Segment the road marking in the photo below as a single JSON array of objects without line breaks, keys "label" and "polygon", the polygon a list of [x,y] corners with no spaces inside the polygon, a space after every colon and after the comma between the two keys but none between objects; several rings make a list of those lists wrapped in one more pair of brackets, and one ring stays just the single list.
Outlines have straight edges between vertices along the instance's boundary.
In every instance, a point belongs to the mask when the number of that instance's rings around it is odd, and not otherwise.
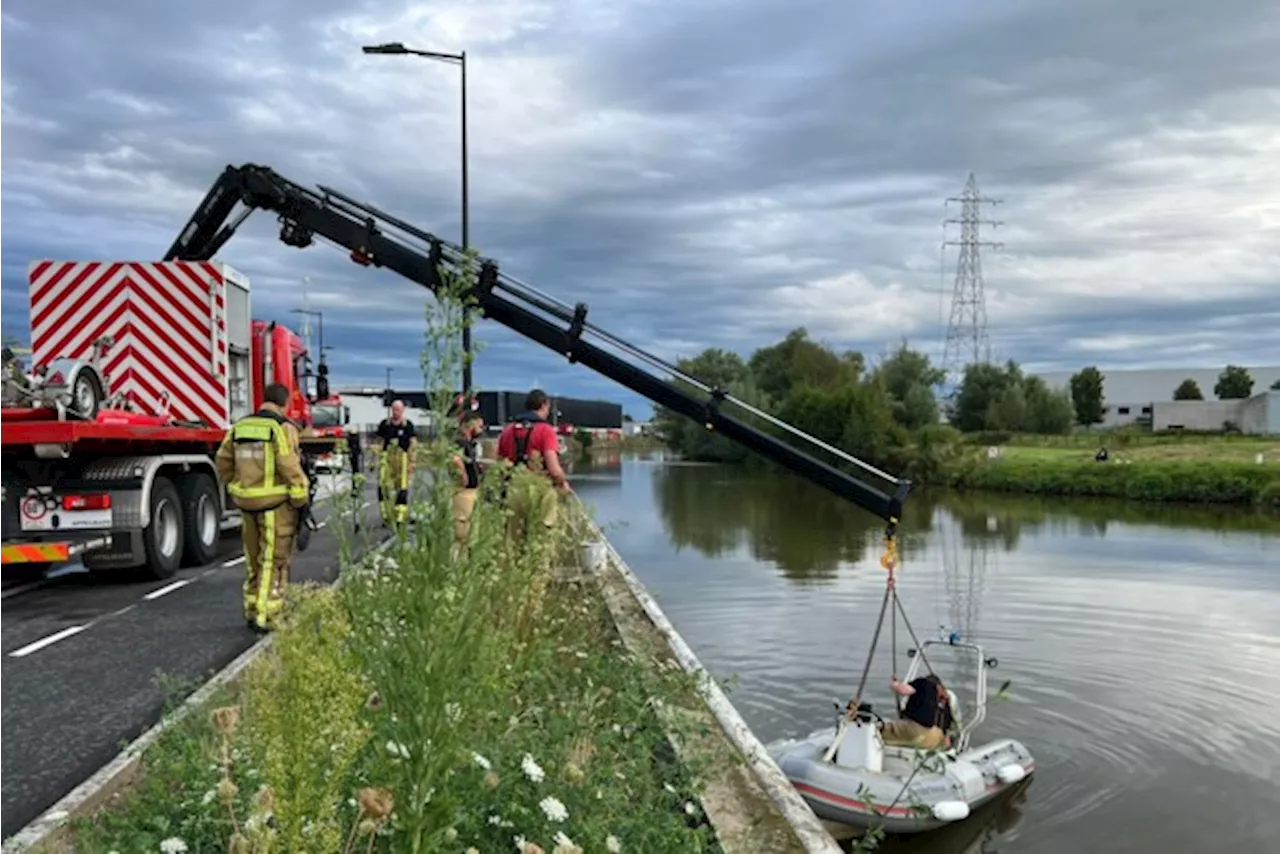
[{"label": "road marking", "polygon": [[240,556],[226,561],[221,564],[222,567],[228,567],[235,566],[245,561],[245,555]]},{"label": "road marking", "polygon": [[86,625],[76,625],[63,630],[27,645],[10,653],[10,657],[23,657],[79,633],[89,626]]},{"label": "road marking", "polygon": [[109,616],[120,616],[132,610],[136,607],[136,603],[133,603],[117,610],[111,613]]},{"label": "road marking", "polygon": [[154,600],[183,587],[191,583],[191,579],[184,579],[176,582],[149,593],[144,596],[144,600]]},{"label": "road marking", "polygon": [[45,586],[49,579],[43,579],[38,581],[32,582],[7,589],[0,593],[0,599],[8,598],[35,589]]}]

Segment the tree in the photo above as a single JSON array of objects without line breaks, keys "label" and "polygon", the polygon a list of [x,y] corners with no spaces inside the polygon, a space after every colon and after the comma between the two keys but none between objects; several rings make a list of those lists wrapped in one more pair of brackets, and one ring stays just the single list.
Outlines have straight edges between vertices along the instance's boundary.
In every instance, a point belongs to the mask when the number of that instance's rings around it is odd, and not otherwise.
[{"label": "tree", "polygon": [[1062,434],[1068,432],[1074,419],[1074,410],[1070,396],[1065,390],[1052,390],[1040,377],[1027,377],[1022,385],[1026,406],[1026,421],[1023,429],[1036,434]]},{"label": "tree", "polygon": [[1195,380],[1191,378],[1187,378],[1174,390],[1173,397],[1174,401],[1202,401],[1204,397],[1198,385]]},{"label": "tree", "polygon": [[915,429],[938,422],[937,404],[933,389],[945,379],[945,371],[931,366],[928,355],[912,350],[905,341],[872,372],[871,378],[889,397],[895,420],[901,425],[910,429]]},{"label": "tree", "polygon": [[1104,376],[1094,365],[1080,370],[1070,378],[1069,387],[1077,423],[1085,427],[1104,421]]},{"label": "tree", "polygon": [[1022,382],[1021,369],[1011,360],[1006,366],[978,363],[967,365],[956,396],[954,411],[951,419],[953,426],[965,433],[989,429],[988,418],[993,410],[993,406],[1009,387]]},{"label": "tree", "polygon": [[1273,382],[1270,387],[1270,390],[1280,390],[1280,378],[1279,378]]},{"label": "tree", "polygon": [[751,375],[761,391],[774,400],[784,400],[793,388],[805,385],[823,388],[857,380],[864,364],[860,353],[853,352],[840,356],[822,344],[810,340],[804,326],[790,331],[781,343],[757,350],[752,356],[748,365]]},{"label": "tree", "polygon": [[1228,365],[1219,376],[1214,388],[1214,394],[1221,400],[1250,398],[1254,381],[1248,372],[1246,368],[1233,365]]}]

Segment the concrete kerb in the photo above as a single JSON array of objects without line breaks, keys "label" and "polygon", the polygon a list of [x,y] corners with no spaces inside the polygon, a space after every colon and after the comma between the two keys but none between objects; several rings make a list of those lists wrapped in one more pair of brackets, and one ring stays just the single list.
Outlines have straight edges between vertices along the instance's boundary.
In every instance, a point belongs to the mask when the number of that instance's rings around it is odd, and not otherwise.
[{"label": "concrete kerb", "polygon": [[[233,686],[249,666],[270,647],[273,637],[268,634],[256,642],[210,679],[176,708],[122,750],[118,755],[4,843],[1,850],[4,854],[55,851],[70,820],[92,814],[123,789],[136,777],[143,754],[167,732],[211,700],[220,689]],[[389,548],[397,539],[392,536],[373,547],[362,556],[362,560]],[[333,584],[342,583],[340,574]]]},{"label": "concrete kerb", "polygon": [[684,670],[696,679],[697,691],[720,725],[726,736],[740,753],[759,784],[791,827],[806,851],[816,854],[842,854],[843,850],[822,822],[800,795],[770,756],[711,675],[704,668],[696,656],[594,521],[583,512],[587,527],[604,544],[613,568],[623,580],[631,595],[666,641],[676,659]]}]

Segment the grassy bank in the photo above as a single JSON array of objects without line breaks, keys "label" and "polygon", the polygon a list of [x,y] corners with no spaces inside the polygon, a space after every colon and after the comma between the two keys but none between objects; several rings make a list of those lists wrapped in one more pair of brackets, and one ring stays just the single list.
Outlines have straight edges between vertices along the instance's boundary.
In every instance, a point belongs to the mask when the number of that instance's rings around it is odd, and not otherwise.
[{"label": "grassy bank", "polygon": [[[1186,437],[1147,435],[1118,440],[1114,437],[1012,437],[1000,446],[999,456],[991,460],[983,449],[970,453],[947,473],[947,482],[954,487],[1047,495],[1114,497],[1149,501],[1217,503],[1259,506],[1280,509],[1280,442],[1230,437]],[[1093,459],[1098,447],[1108,447],[1110,460],[1102,464]],[[1263,454],[1264,463],[1256,463],[1257,454]]]},{"label": "grassy bank", "polygon": [[[477,507],[469,551],[456,556],[451,548],[452,514],[448,483],[440,478],[414,512],[420,519],[412,533],[369,562],[345,567],[341,586],[292,589],[287,620],[230,695],[173,729],[144,756],[141,781],[109,809],[76,825],[76,850],[224,852],[469,851],[711,851],[718,846],[700,808],[694,766],[675,761],[655,708],[688,701],[693,688],[681,671],[654,668],[627,655],[601,597],[589,587],[555,582],[554,570],[565,563],[571,535],[520,524],[511,537],[512,513],[493,503]],[[434,449],[436,467],[446,462],[447,449]]]}]

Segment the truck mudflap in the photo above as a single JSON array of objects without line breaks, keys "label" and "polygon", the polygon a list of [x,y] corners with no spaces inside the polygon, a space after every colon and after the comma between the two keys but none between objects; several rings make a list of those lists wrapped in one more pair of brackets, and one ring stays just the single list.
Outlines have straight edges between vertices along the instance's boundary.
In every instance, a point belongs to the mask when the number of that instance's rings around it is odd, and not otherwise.
[{"label": "truck mudflap", "polygon": [[31,543],[29,544],[17,544],[0,546],[0,564],[44,563],[63,562],[68,560],[70,556],[70,543]]}]

